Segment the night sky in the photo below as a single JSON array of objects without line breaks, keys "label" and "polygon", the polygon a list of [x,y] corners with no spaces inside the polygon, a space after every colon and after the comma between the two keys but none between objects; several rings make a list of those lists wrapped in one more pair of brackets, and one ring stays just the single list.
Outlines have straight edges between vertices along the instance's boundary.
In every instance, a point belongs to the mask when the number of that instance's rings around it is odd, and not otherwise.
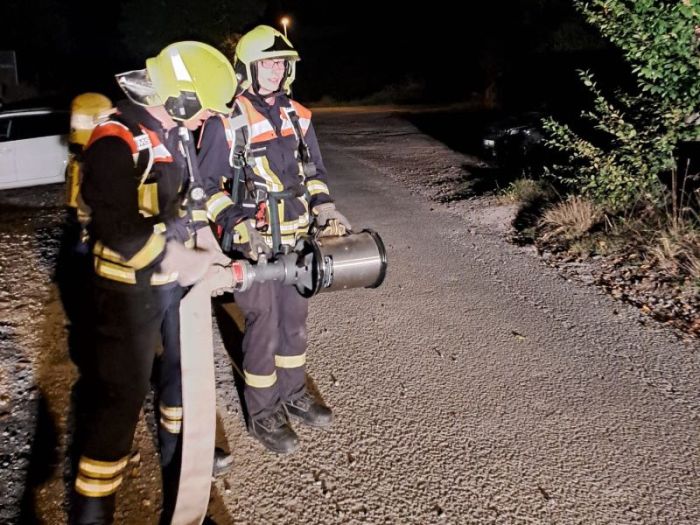
[{"label": "night sky", "polygon": [[501,104],[537,106],[574,84],[576,67],[595,67],[603,72],[618,70],[615,50],[608,47],[574,10],[569,0],[495,0],[488,2],[466,2],[460,7],[466,14],[456,14],[454,1],[432,0],[423,7],[406,9],[405,2],[379,1],[332,2],[325,0],[240,0],[100,1],[100,10],[111,14],[97,17],[96,2],[48,0],[4,0],[0,32],[0,49],[16,49],[21,80],[38,87],[40,93],[69,97],[84,90],[99,90],[116,97],[113,73],[143,67],[143,60],[170,42],[193,37],[221,47],[227,35],[239,34],[263,22],[282,28],[279,21],[282,15],[290,16],[289,36],[303,58],[298,67],[294,96],[304,101],[316,101],[324,97],[336,100],[361,100],[379,93],[401,102],[418,103],[468,100],[495,94]]}]

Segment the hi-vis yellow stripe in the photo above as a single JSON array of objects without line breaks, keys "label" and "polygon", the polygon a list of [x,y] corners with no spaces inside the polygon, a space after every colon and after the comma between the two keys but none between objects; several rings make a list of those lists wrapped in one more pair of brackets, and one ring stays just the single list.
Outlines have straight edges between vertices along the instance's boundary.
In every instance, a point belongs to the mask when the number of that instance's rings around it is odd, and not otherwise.
[{"label": "hi-vis yellow stripe", "polygon": [[207,211],[205,210],[193,210],[192,213],[192,220],[195,222],[208,222]]},{"label": "hi-vis yellow stripe", "polygon": [[156,215],[159,213],[158,191],[158,187],[157,183],[150,183],[146,184],[141,184],[138,188],[138,193],[139,211],[143,216],[148,217]]},{"label": "hi-vis yellow stripe", "polygon": [[129,266],[137,270],[144,268],[149,264],[163,251],[166,242],[164,236],[160,234],[152,233],[145,245],[130,259],[125,263]]},{"label": "hi-vis yellow stripe", "polygon": [[121,472],[127,464],[129,458],[125,457],[119,460],[110,462],[94,460],[84,456],[79,459],[79,471],[87,476],[95,478],[111,478]]},{"label": "hi-vis yellow stripe", "polygon": [[174,272],[170,274],[155,273],[151,276],[150,285],[157,286],[170,283],[175,281],[178,277],[178,272]]},{"label": "hi-vis yellow stripe", "polygon": [[103,259],[112,262],[138,270],[142,269],[152,262],[163,250],[165,246],[165,237],[158,233],[153,233],[149,238],[141,249],[130,259],[126,260],[118,253],[105,246],[99,241],[95,242],[94,254]]},{"label": "hi-vis yellow stripe", "polygon": [[180,406],[167,406],[160,403],[159,409],[161,414],[160,425],[171,434],[181,434],[183,414],[183,408]]},{"label": "hi-vis yellow stripe", "polygon": [[297,368],[305,365],[306,361],[306,353],[295,356],[289,356],[275,355],[275,363],[277,367],[282,368]]},{"label": "hi-vis yellow stripe", "polygon": [[253,169],[254,173],[259,177],[264,180],[268,191],[275,192],[279,192],[284,190],[284,186],[280,180],[271,169],[269,162],[266,157],[255,157],[255,166]]},{"label": "hi-vis yellow stripe", "polygon": [[246,226],[245,222],[239,222],[234,228],[234,242],[241,244],[248,243],[250,239],[249,236],[248,230]]},{"label": "hi-vis yellow stripe", "polygon": [[[282,244],[292,246],[296,245],[297,239],[297,233],[290,234],[281,234],[281,240]],[[263,239],[268,246],[272,247],[273,243],[271,233],[265,232],[261,234]]]},{"label": "hi-vis yellow stripe", "polygon": [[103,245],[99,240],[95,244],[93,251],[94,254],[104,259],[121,264],[125,264],[124,260],[120,254]]},{"label": "hi-vis yellow stripe", "polygon": [[182,427],[182,420],[173,421],[163,417],[160,417],[160,425],[171,434],[180,434]]},{"label": "hi-vis yellow stripe", "polygon": [[317,180],[307,180],[306,185],[308,190],[311,195],[315,195],[323,193],[324,194],[329,194],[329,189],[327,185],[323,181]]},{"label": "hi-vis yellow stripe", "polygon": [[112,480],[107,481],[88,478],[78,475],[75,482],[75,488],[78,493],[88,497],[104,497],[113,494],[121,484],[123,479],[121,475]]},{"label": "hi-vis yellow stripe", "polygon": [[302,230],[308,227],[308,221],[307,216],[303,215],[298,218],[290,221],[285,221],[281,222],[280,229],[281,233],[295,232],[299,230]]},{"label": "hi-vis yellow stripe", "polygon": [[225,209],[233,205],[233,203],[228,195],[222,192],[218,192],[211,196],[208,200],[206,204],[208,215],[211,220],[215,221],[218,215]]},{"label": "hi-vis yellow stripe", "polygon": [[72,208],[78,208],[78,196],[80,188],[80,165],[72,154],[66,172],[66,205]]},{"label": "hi-vis yellow stripe", "polygon": [[[100,276],[108,279],[128,284],[136,284],[136,274],[134,269],[130,268],[95,257],[94,262],[95,273]],[[150,285],[157,286],[167,284],[175,281],[178,276],[177,272],[169,274],[155,273],[151,274]]]},{"label": "hi-vis yellow stripe", "polygon": [[133,269],[120,266],[102,259],[95,257],[94,264],[95,273],[100,276],[109,279],[128,284],[135,284],[136,282],[135,272]]},{"label": "hi-vis yellow stripe", "polygon": [[160,403],[159,408],[160,414],[169,419],[174,420],[182,419],[183,415],[183,408],[180,406],[167,406]]},{"label": "hi-vis yellow stripe", "polygon": [[257,388],[265,388],[273,386],[276,382],[277,378],[276,371],[269,375],[260,375],[252,374],[246,370],[244,373],[245,382],[250,386]]}]

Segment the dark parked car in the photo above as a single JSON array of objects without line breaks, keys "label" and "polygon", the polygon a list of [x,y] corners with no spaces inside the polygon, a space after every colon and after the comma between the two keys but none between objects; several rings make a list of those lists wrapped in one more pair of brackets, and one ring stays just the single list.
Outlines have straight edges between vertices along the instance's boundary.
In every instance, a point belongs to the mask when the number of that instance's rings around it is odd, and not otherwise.
[{"label": "dark parked car", "polygon": [[502,169],[519,171],[523,176],[537,176],[541,173],[545,159],[544,133],[542,126],[542,120],[546,116],[536,112],[531,112],[505,118],[488,126],[482,140],[482,148],[485,156]]}]

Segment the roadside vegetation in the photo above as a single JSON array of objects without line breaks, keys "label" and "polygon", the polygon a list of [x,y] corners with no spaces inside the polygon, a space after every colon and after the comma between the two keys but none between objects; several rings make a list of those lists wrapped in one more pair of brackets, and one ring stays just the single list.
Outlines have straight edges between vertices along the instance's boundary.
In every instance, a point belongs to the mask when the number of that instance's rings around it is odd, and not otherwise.
[{"label": "roadside vegetation", "polygon": [[663,2],[656,0],[575,0],[576,7],[601,34],[621,50],[636,80],[636,90],[631,93],[597,85],[594,71],[580,71],[581,80],[591,93],[592,108],[583,108],[581,117],[591,123],[596,133],[591,138],[552,118],[544,122],[547,146],[565,159],[546,168],[542,179],[526,179],[514,181],[502,192],[503,198],[521,202],[519,233],[520,240],[533,242],[552,264],[576,266],[582,258],[593,263],[593,279],[615,295],[638,305],[645,313],[700,336],[700,113],[700,0]]}]

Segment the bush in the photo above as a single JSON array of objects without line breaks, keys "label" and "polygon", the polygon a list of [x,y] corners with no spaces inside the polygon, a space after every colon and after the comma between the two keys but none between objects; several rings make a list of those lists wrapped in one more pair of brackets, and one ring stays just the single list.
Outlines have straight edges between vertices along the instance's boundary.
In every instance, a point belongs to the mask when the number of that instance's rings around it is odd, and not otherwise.
[{"label": "bush", "polygon": [[578,135],[568,126],[551,119],[545,122],[549,146],[565,153],[569,159],[569,165],[555,167],[553,176],[614,211],[628,209],[641,200],[659,203],[665,194],[659,176],[675,169],[674,153],[680,141],[700,139],[700,120],[698,104],[700,97],[700,63],[699,54],[700,0],[686,0],[669,2],[657,0],[594,0],[587,2],[576,0],[576,6],[601,33],[621,49],[637,80],[638,93],[607,95],[596,84],[591,72],[580,72],[582,80],[594,97],[594,108],[582,114],[609,138],[608,142],[600,145]]}]

